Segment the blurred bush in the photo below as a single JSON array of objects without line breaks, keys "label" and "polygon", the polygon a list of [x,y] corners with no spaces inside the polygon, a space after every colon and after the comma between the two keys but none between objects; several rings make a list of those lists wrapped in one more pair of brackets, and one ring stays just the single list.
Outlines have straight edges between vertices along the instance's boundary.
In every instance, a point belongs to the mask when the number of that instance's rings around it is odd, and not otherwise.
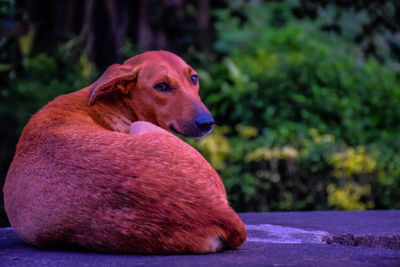
[{"label": "blurred bush", "polygon": [[[211,155],[211,162],[219,171],[226,186],[232,205],[239,211],[327,209],[400,208],[399,126],[400,122],[400,69],[398,63],[390,60],[390,55],[384,55],[379,59],[364,54],[360,47],[346,35],[325,31],[323,19],[298,19],[293,15],[294,1],[259,5],[244,4],[216,12],[218,38],[215,45],[217,51],[225,56],[219,61],[200,71],[203,99],[225,131],[218,131],[198,144],[191,142],[207,155]],[[224,146],[216,145],[223,140]],[[230,153],[220,153],[221,149]]]}]

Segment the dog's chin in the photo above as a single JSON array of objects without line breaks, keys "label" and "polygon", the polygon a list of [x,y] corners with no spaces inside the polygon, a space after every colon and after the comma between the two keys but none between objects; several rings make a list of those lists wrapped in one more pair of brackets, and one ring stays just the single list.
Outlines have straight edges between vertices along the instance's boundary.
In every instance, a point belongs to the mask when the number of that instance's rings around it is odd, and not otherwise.
[{"label": "dog's chin", "polygon": [[169,127],[171,131],[172,132],[176,134],[182,135],[182,136],[194,139],[200,139],[209,134],[210,132],[211,134],[212,129],[206,132],[204,132],[200,130],[196,127],[197,128],[186,129],[183,131],[179,131],[171,124]]},{"label": "dog's chin", "polygon": [[213,129],[210,129],[210,130],[206,132],[202,132],[202,134],[198,136],[194,137],[191,137],[195,139],[200,139],[211,133]]}]

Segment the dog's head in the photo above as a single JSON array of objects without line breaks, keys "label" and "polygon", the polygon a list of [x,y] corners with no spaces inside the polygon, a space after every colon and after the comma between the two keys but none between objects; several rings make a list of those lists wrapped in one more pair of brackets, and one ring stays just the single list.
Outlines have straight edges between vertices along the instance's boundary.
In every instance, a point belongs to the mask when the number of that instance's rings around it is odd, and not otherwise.
[{"label": "dog's head", "polygon": [[141,54],[125,61],[123,65],[117,64],[110,66],[98,80],[91,85],[88,105],[93,105],[97,97],[117,91],[123,92],[126,103],[133,109],[139,120],[147,121],[155,124],[163,128],[188,137],[201,137],[207,134],[212,130],[214,123],[213,117],[205,106],[201,101],[199,95],[199,83],[197,73],[179,57],[169,52],[163,51],[154,51]]}]

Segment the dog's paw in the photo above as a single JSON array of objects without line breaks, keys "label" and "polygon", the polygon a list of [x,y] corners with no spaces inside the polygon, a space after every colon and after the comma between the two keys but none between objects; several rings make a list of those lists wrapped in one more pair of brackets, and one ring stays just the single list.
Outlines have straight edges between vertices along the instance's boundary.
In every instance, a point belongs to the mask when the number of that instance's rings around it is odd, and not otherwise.
[{"label": "dog's paw", "polygon": [[141,121],[136,121],[131,124],[130,130],[130,134],[133,135],[138,135],[150,133],[168,133],[167,131],[149,122]]}]

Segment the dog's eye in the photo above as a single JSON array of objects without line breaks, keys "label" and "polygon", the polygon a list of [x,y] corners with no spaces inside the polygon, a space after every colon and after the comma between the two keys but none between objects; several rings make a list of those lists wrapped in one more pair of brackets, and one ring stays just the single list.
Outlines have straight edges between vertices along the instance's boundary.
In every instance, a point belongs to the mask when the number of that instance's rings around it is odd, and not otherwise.
[{"label": "dog's eye", "polygon": [[197,85],[198,81],[198,76],[197,75],[193,75],[191,76],[191,80],[193,84],[193,85]]},{"label": "dog's eye", "polygon": [[166,91],[170,91],[170,87],[165,83],[164,82],[161,82],[157,83],[154,87],[156,90],[166,92]]}]

